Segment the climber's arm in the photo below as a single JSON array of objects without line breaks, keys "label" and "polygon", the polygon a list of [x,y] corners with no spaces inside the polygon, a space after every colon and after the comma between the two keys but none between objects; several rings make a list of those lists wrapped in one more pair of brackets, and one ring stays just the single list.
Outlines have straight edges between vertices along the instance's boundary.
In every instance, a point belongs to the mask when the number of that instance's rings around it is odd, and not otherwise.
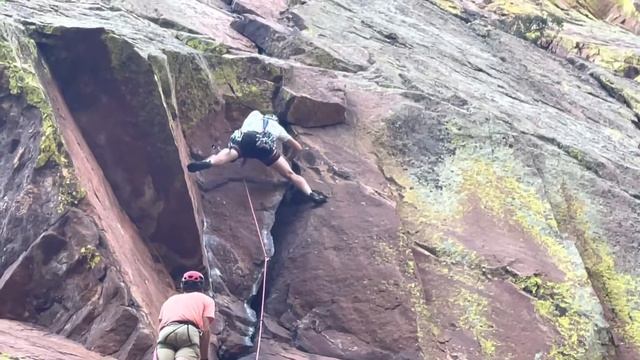
[{"label": "climber's arm", "polygon": [[290,137],[285,143],[288,145],[291,150],[288,157],[291,159],[295,158],[303,149],[302,145],[297,141],[294,138]]},{"label": "climber's arm", "polygon": [[216,308],[214,300],[208,296],[204,296],[205,301],[203,315],[203,324],[202,335],[200,339],[200,348],[201,360],[207,360],[209,355],[210,331],[210,324],[214,321]]},{"label": "climber's arm", "polygon": [[204,317],[203,320],[205,326],[202,332],[202,335],[200,339],[200,356],[201,360],[208,360],[209,351],[210,335],[210,325],[213,319],[210,320],[208,317]]}]

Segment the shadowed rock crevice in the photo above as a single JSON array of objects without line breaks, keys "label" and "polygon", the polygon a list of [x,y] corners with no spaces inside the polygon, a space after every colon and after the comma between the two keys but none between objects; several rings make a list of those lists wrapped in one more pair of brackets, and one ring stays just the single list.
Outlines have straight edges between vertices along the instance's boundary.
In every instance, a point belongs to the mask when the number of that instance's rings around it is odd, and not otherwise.
[{"label": "shadowed rock crevice", "polygon": [[188,268],[201,268],[202,258],[199,236],[177,149],[150,65],[127,43],[99,29],[62,31],[60,35],[37,34],[38,45],[55,79],[76,122],[123,208],[175,277]]},{"label": "shadowed rock crevice", "polygon": [[[220,360],[234,360],[251,354],[257,344],[259,328],[259,319],[261,315],[262,294],[266,291],[265,297],[270,293],[269,280],[273,266],[273,261],[278,259],[281,255],[277,251],[278,238],[272,238],[272,233],[280,220],[278,213],[287,201],[283,200],[273,205],[274,218],[274,222],[270,229],[266,228],[266,223],[262,234],[268,254],[272,254],[267,272],[266,290],[263,286],[263,271],[256,271],[253,284],[245,301],[240,301],[234,304],[228,304],[226,295],[221,303],[221,311],[229,323],[220,337],[221,343],[217,352]],[[262,253],[253,224],[247,223],[249,236],[253,240],[251,244],[261,254]],[[265,182],[247,179],[247,184],[251,187],[265,187]],[[224,266],[220,261],[226,261],[219,252],[214,255],[221,260],[214,259],[213,263]],[[258,217],[263,217],[259,212],[264,211],[259,202],[254,204]],[[263,261],[256,258],[253,262],[257,269],[262,269]],[[266,325],[263,330],[263,338],[272,338]],[[288,197],[293,190],[291,186],[284,196]],[[244,342],[239,341],[238,335],[245,335]],[[231,182],[237,182],[242,187],[242,179]],[[276,186],[280,188],[282,184],[275,184],[268,187]],[[265,312],[264,317],[268,318],[269,314]],[[229,288],[222,291],[229,292]],[[244,202],[242,198],[239,202]]]},{"label": "shadowed rock crevice", "polygon": [[[271,287],[275,282],[273,278],[282,259],[286,254],[279,250],[280,243],[278,235],[285,231],[288,222],[292,221],[295,214],[295,205],[304,202],[302,194],[291,186],[289,186],[275,212],[274,223],[271,230],[274,252],[269,261],[267,273],[266,289],[263,285],[262,276],[257,281],[257,292],[248,300],[247,304],[255,314],[257,321],[261,318],[262,302],[262,296],[264,291],[265,303],[269,296]],[[281,342],[285,340],[291,340],[291,334],[286,332],[293,329],[281,328],[284,335],[279,337],[271,332],[274,326],[280,328],[278,324],[274,324],[271,316],[274,315],[267,312],[266,302],[265,304],[265,322],[263,326],[263,338],[270,339]],[[244,351],[240,356],[251,357],[255,353],[259,328],[259,323],[255,322],[254,329],[251,339],[254,346]],[[221,357],[221,360],[230,359],[235,359],[238,357]],[[287,306],[284,302],[279,306]]]}]

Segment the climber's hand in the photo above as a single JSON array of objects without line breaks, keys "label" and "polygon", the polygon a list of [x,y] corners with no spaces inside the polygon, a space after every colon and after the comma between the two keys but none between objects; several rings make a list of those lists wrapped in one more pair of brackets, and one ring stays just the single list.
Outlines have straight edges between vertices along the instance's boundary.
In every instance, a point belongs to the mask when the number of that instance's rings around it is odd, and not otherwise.
[{"label": "climber's hand", "polygon": [[297,155],[303,148],[301,144],[291,137],[290,139],[285,142],[286,146],[286,149],[288,153],[287,158],[294,159]]}]

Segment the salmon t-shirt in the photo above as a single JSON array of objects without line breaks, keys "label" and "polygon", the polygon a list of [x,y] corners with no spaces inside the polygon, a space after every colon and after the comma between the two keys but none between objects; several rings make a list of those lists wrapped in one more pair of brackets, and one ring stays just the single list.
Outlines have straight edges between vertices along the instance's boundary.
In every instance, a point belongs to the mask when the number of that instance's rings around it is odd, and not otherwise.
[{"label": "salmon t-shirt", "polygon": [[201,330],[205,330],[205,326],[203,322],[203,317],[207,317],[211,322],[215,316],[215,302],[211,297],[199,292],[192,292],[190,293],[176,294],[167,299],[162,306],[159,317],[160,323],[160,329],[170,322],[185,321],[190,321],[197,325]]}]

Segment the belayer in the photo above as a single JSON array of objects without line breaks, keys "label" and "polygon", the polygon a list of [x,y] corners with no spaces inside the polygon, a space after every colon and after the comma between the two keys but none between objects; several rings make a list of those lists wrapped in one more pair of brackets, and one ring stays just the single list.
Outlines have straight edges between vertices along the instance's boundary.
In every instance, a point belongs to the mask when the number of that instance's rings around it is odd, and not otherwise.
[{"label": "belayer", "polygon": [[279,124],[276,116],[271,114],[264,115],[257,110],[251,112],[244,121],[240,129],[233,132],[230,138],[228,147],[202,161],[195,161],[188,164],[187,168],[189,172],[195,172],[232,162],[240,158],[260,160],[265,166],[275,169],[281,175],[290,181],[314,203],[319,204],[326,202],[326,196],[317,191],[313,191],[305,179],[294,172],[289,164],[277,149],[277,140],[290,145],[293,149],[292,159],[302,150],[302,146]]},{"label": "belayer", "polygon": [[167,299],[162,306],[159,314],[160,328],[154,360],[195,360],[208,359],[209,333],[209,327],[215,316],[215,303],[213,299],[203,293],[204,287],[204,276],[196,271],[189,271],[184,274],[181,281],[181,286],[183,293],[174,295]]}]

